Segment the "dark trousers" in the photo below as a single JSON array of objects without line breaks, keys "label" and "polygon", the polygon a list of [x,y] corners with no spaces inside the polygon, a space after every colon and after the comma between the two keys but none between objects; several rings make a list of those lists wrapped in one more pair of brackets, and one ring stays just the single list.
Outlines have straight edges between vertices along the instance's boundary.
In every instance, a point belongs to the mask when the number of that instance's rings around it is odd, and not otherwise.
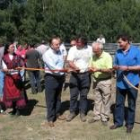
[{"label": "dark trousers", "polygon": [[61,105],[61,94],[64,81],[64,76],[54,76],[50,74],[46,74],[45,77],[45,95],[46,99],[47,111],[46,110],[47,114],[47,120],[50,121],[54,121],[56,117],[57,114],[59,114]]},{"label": "dark trousers", "polygon": [[[114,115],[114,123],[119,126],[122,126],[123,124],[123,122],[126,116],[126,126],[130,126],[133,127],[135,120],[135,110],[136,106],[137,92],[138,92],[137,90],[133,88],[127,89],[123,89],[117,88],[116,103],[116,105]],[[126,110],[126,115],[125,112],[125,100],[127,94],[128,100],[128,108]]]},{"label": "dark trousers", "polygon": [[36,93],[36,86],[37,84],[37,89],[40,93],[42,89],[41,87],[40,76],[40,72],[38,71],[28,71],[29,78],[30,80],[31,88],[33,93]]},{"label": "dark trousers", "polygon": [[90,76],[88,72],[84,73],[72,73],[70,79],[70,112],[75,112],[77,111],[78,101],[78,97],[80,94],[79,107],[80,113],[82,113],[86,114],[87,112],[87,105],[88,107],[87,99],[87,95],[89,91],[90,85]]}]

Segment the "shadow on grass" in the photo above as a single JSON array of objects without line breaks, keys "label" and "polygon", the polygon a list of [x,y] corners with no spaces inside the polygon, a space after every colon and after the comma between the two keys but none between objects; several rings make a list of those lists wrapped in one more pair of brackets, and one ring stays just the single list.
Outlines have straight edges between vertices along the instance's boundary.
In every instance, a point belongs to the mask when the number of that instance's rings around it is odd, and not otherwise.
[{"label": "shadow on grass", "polygon": [[140,121],[138,122],[139,121],[135,121],[135,124],[139,124],[140,126]]},{"label": "shadow on grass", "polygon": [[45,108],[47,108],[46,105],[41,105],[37,104],[36,107]]},{"label": "shadow on grass", "polygon": [[[68,100],[64,101],[61,103],[61,109],[60,113],[63,114],[64,112],[69,110],[70,106],[70,101]],[[94,101],[90,99],[88,99],[88,111],[87,112],[91,110],[93,110],[94,105]],[[79,102],[78,100],[78,105],[77,109],[79,108]],[[77,110],[76,112],[78,115],[79,111]]]},{"label": "shadow on grass", "polygon": [[62,114],[66,111],[69,110],[70,105],[70,101],[69,100],[65,100],[67,101],[64,101],[61,103],[61,107],[60,114]]},{"label": "shadow on grass", "polygon": [[23,109],[22,108],[21,115],[25,116],[29,116],[32,112],[35,106],[38,102],[37,100],[34,99],[28,100],[27,106]]},{"label": "shadow on grass", "polygon": [[87,112],[91,111],[92,110],[93,112],[94,104],[94,100],[88,99],[88,111]]}]

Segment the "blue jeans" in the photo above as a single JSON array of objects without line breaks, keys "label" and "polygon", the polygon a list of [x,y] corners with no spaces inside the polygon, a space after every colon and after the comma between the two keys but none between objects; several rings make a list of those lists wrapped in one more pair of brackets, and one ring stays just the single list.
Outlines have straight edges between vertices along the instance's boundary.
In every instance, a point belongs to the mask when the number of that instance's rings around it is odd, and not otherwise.
[{"label": "blue jeans", "polygon": [[0,97],[3,97],[3,92],[4,80],[4,74],[1,70],[0,73]]},{"label": "blue jeans", "polygon": [[45,95],[46,99],[47,111],[46,110],[47,114],[47,120],[50,121],[54,121],[56,119],[56,115],[59,114],[60,114],[61,102],[61,94],[64,81],[64,76],[55,76],[48,74],[46,74],[45,77]]},{"label": "blue jeans", "polygon": [[[36,93],[38,91],[39,92],[43,91],[42,90],[40,79],[40,72],[38,71],[28,71],[28,73],[30,81],[32,93]],[[36,88],[36,86],[37,86],[37,87]],[[37,88],[37,91],[36,90]]]},{"label": "blue jeans", "polygon": [[88,72],[84,73],[72,73],[70,79],[70,112],[73,113],[71,112],[75,112],[77,111],[78,103],[78,97],[80,93],[80,100],[79,107],[80,113],[82,113],[86,114],[87,112],[88,103],[87,100],[87,95],[89,91],[90,85],[90,76]]},{"label": "blue jeans", "polygon": [[[116,105],[114,115],[114,123],[118,126],[122,126],[124,121],[126,115],[126,118],[126,126],[130,126],[132,127],[134,126],[135,118],[135,113],[136,103],[137,95],[138,91],[137,90],[133,88],[127,89],[123,89],[117,88],[116,103]],[[127,94],[128,98],[128,107],[126,111],[126,114],[125,113],[125,100]]]}]

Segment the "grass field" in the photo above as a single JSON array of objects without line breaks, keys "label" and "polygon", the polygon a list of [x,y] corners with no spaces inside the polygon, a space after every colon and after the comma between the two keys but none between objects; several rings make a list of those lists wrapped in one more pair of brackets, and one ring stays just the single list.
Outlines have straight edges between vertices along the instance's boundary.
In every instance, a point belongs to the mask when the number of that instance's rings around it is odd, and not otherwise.
[{"label": "grass field", "polygon": [[[134,129],[132,133],[133,134],[126,134],[126,128],[124,127],[119,128],[115,130],[111,130],[110,131],[109,126],[113,124],[113,116],[114,115],[110,114],[110,120],[108,126],[103,126],[100,121],[93,124],[89,124],[88,122],[81,122],[78,114],[77,116],[73,121],[69,122],[57,120],[55,123],[55,127],[53,128],[44,125],[46,109],[44,97],[44,92],[33,95],[30,91],[30,87],[27,91],[29,102],[27,108],[23,111],[21,116],[17,117],[12,117],[8,115],[9,109],[7,110],[5,115],[0,114],[0,140],[140,140],[140,99],[138,96],[137,104],[136,121]],[[68,108],[69,110],[69,90],[67,87],[67,90],[62,92],[62,110],[63,114],[67,116],[69,113]],[[91,118],[93,116],[92,111],[94,96],[92,89],[91,88],[89,95],[88,94],[89,104],[89,110],[87,116],[87,120]],[[114,103],[115,87],[113,83],[112,88],[112,104]]]}]

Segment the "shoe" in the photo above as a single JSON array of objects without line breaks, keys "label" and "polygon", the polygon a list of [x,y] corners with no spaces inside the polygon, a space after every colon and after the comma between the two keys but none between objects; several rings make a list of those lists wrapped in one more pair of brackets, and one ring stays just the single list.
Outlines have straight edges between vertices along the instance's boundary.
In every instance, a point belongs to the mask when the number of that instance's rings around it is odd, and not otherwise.
[{"label": "shoe", "polygon": [[66,117],[63,115],[59,115],[61,114],[57,115],[57,119],[62,120],[66,120]]},{"label": "shoe", "polygon": [[84,122],[86,121],[86,115],[83,113],[81,113],[80,116],[81,121]]},{"label": "shoe", "polygon": [[102,123],[105,127],[106,126],[108,125],[108,121],[102,121]]},{"label": "shoe", "polygon": [[132,126],[127,126],[126,132],[129,133],[131,133],[133,128]]},{"label": "shoe", "polygon": [[122,127],[120,126],[119,126],[115,124],[110,127],[111,130],[116,129],[119,127]]},{"label": "shoe", "polygon": [[73,119],[74,119],[75,116],[76,118],[76,114],[74,113],[70,113],[66,120],[68,122],[69,122]]},{"label": "shoe", "polygon": [[93,118],[89,120],[88,119],[88,123],[94,123],[100,120],[96,120]]},{"label": "shoe", "polygon": [[54,127],[54,122],[50,121],[49,120],[48,124],[50,127]]}]

